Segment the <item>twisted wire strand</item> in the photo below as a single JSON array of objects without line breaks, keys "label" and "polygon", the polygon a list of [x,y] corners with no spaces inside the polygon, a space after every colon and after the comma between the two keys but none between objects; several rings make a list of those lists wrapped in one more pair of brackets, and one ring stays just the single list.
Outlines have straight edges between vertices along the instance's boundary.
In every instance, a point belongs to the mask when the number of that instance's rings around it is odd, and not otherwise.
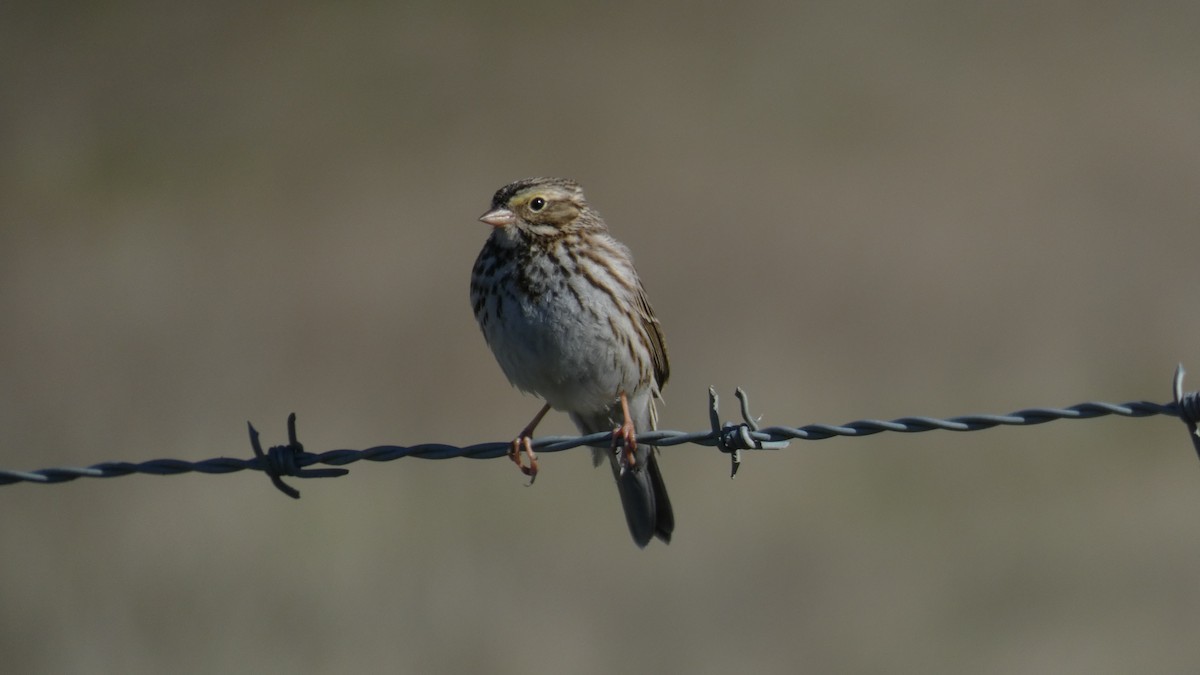
[{"label": "twisted wire strand", "polygon": [[[1064,408],[1030,408],[1003,415],[971,415],[942,419],[930,417],[906,417],[888,421],[865,419],[839,425],[813,424],[798,427],[774,426],[759,428],[758,420],[750,414],[748,397],[737,389],[743,422],[720,424],[716,391],[709,389],[711,429],[703,431],[684,432],[665,430],[649,431],[639,434],[639,441],[663,447],[687,444],[715,447],[731,456],[731,475],[736,474],[743,450],[779,449],[787,446],[790,440],[820,440],[838,436],[863,437],[885,432],[914,433],[938,430],[975,431],[1001,426],[1030,426],[1063,419],[1090,419],[1113,415],[1136,418],[1160,415],[1182,417],[1200,455],[1200,440],[1195,431],[1200,412],[1200,394],[1182,392],[1182,366],[1176,372],[1174,384],[1175,402],[1162,404],[1144,401],[1122,403],[1086,402]],[[306,452],[296,438],[294,413],[288,420],[289,444],[261,450],[256,429],[249,425],[250,438],[255,456],[249,459],[222,457],[193,462],[174,459],[161,459],[137,463],[108,462],[80,468],[65,467],[26,471],[0,470],[0,485],[26,482],[52,485],[82,478],[107,478],[133,474],[172,475],[187,473],[223,474],[246,470],[264,471],[280,491],[298,499],[299,493],[282,482],[280,476],[325,477],[344,475],[347,469],[306,469],[315,464],[339,467],[359,461],[384,462],[409,457],[428,459],[468,458],[491,459],[507,455],[511,442],[488,442],[465,446],[430,443],[407,446],[383,445],[360,450],[340,449],[313,454]],[[531,443],[537,452],[559,452],[583,446],[610,447],[611,431],[581,436],[553,436],[537,438]]]}]

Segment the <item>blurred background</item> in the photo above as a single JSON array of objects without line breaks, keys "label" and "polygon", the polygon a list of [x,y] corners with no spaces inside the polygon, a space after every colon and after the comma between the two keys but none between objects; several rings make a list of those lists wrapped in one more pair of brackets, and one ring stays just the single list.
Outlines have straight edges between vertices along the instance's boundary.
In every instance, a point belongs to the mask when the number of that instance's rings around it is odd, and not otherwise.
[{"label": "blurred background", "polygon": [[[476,220],[500,185],[530,174],[578,178],[617,236],[631,247],[667,334],[673,367],[661,424],[681,431],[707,428],[706,389],[715,385],[732,420],[741,385],[766,425],[989,413],[1091,401],[1166,400],[1178,361],[1200,373],[1196,264],[1200,241],[1200,4],[776,2],[734,4],[244,3],[6,3],[0,15],[0,463],[12,470],[166,458],[250,457],[244,424],[253,420],[267,445],[282,443],[292,410],[308,450],[509,440],[540,406],[508,385],[480,335],[467,302],[468,272],[489,230]],[[678,518],[675,542],[639,551],[630,541],[610,474],[581,450],[547,456],[534,488],[504,459],[357,463],[343,479],[291,480],[304,498],[288,500],[259,473],[126,478],[0,487],[0,648],[7,672],[774,673],[1105,673],[1198,671],[1200,467],[1179,421],[1163,417],[793,443],[788,450],[750,455],[733,482],[726,456],[694,445],[664,449],[662,464]],[[557,413],[539,431],[574,431]]]}]

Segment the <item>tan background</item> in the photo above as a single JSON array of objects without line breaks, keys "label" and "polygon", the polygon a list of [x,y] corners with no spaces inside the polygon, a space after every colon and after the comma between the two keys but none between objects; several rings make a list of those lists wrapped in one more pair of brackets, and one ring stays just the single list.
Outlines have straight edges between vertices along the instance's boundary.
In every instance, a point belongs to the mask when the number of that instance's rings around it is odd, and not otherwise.
[{"label": "tan background", "polygon": [[[768,425],[993,412],[1090,400],[1166,400],[1177,361],[1200,373],[1197,255],[1200,251],[1200,4],[1032,2],[985,9],[956,2],[803,4],[313,3],[254,9],[232,2],[183,7],[127,2],[62,9],[5,5],[0,18],[0,466],[17,469],[168,458],[248,457],[247,418],[278,444],[291,410],[310,451],[432,441],[461,444],[511,438],[539,405],[509,388],[480,337],[466,301],[469,268],[488,231],[476,218],[502,183],[537,173],[574,176],[635,255],[669,338],[673,369],[662,423],[673,430],[704,428],[706,387],[716,385],[734,418],[733,386],[744,386]],[[676,542],[639,551],[629,541],[608,471],[592,471],[585,451],[549,456],[533,489],[503,460],[355,464],[348,478],[301,482],[299,503],[279,495],[261,474],[128,478],[0,487],[0,649],[7,672],[795,673],[1196,672],[1199,666],[1200,465],[1175,419],[1060,422],[1035,428],[828,440],[752,457],[732,482],[725,457],[697,446],[667,449],[662,463],[679,518]],[[571,431],[560,415],[543,432]]]}]

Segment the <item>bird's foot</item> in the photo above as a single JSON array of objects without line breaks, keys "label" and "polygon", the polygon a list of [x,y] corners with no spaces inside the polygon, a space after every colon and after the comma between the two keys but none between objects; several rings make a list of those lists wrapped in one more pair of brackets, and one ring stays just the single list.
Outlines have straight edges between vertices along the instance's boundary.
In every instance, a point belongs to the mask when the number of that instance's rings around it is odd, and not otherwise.
[{"label": "bird's foot", "polygon": [[636,455],[637,445],[635,428],[628,409],[627,397],[623,392],[620,397],[624,420],[621,426],[614,429],[613,434],[613,451],[620,453],[618,460],[621,475],[630,470],[635,469],[637,464]]},{"label": "bird's foot", "polygon": [[615,428],[613,434],[613,452],[618,455],[618,464],[620,468],[620,474],[624,475],[627,471],[635,469],[637,465],[636,454],[636,435],[631,423]]},{"label": "bird's foot", "polygon": [[[529,423],[512,442],[507,455],[518,467],[524,475],[529,476],[529,482],[526,486],[531,486],[536,479],[538,468],[537,456],[531,445],[532,436],[537,426],[550,408],[550,404],[545,404]],[[529,460],[529,464],[525,465],[521,459],[522,452]]]},{"label": "bird's foot", "polygon": [[[537,456],[531,445],[531,436],[527,434],[523,433],[512,441],[508,454],[509,459],[515,463],[524,475],[529,476],[529,481],[527,485],[532,485],[536,479],[538,468]],[[528,457],[529,463],[527,466],[522,459],[522,454]]]}]

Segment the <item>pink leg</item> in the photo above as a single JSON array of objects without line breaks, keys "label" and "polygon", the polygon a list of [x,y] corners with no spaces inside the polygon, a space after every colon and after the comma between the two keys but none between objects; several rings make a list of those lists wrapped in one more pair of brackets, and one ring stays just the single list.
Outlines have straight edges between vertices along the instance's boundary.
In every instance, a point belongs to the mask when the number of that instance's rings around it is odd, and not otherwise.
[{"label": "pink leg", "polygon": [[620,464],[622,473],[636,466],[636,431],[629,410],[626,392],[621,392],[620,399],[623,417],[623,423],[613,431],[613,449],[615,453],[619,441],[622,447],[622,451]]},{"label": "pink leg", "polygon": [[[512,441],[508,456],[520,469],[522,473],[530,477],[529,485],[532,485],[536,478],[538,471],[537,457],[531,445],[532,434],[551,406],[546,403],[526,427],[520,433],[517,438]],[[522,451],[529,458],[529,466],[524,465],[521,458]]]}]

